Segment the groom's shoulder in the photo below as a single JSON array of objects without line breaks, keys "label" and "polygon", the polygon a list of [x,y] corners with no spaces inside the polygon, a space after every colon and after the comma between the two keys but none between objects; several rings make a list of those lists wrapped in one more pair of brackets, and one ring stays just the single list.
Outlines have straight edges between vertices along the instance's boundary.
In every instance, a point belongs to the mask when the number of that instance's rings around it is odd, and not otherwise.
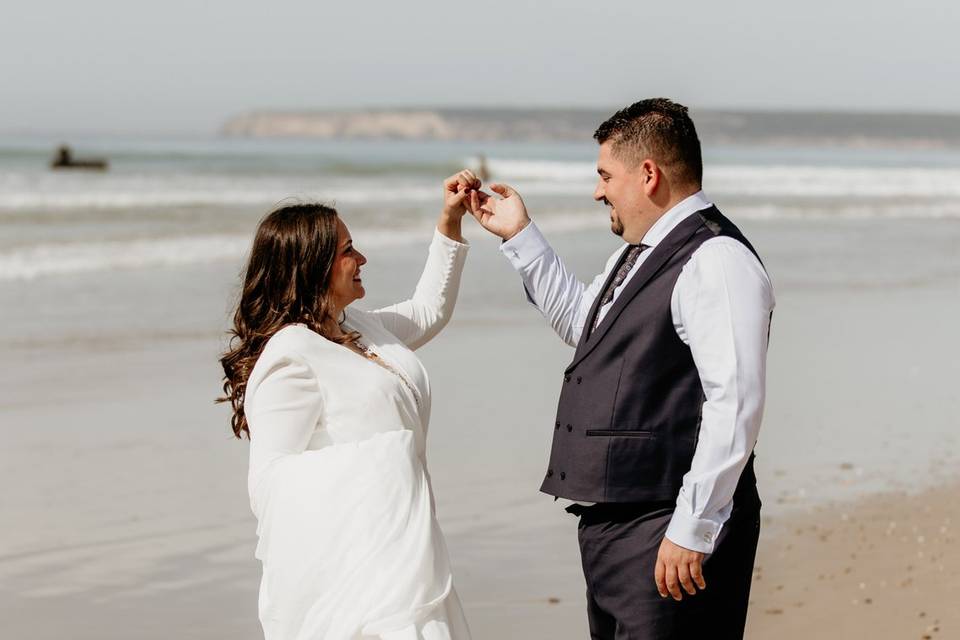
[{"label": "groom's shoulder", "polygon": [[722,213],[714,204],[704,209],[697,211],[695,215],[701,220],[706,231],[714,236],[729,235],[742,235],[739,228],[736,224]]},{"label": "groom's shoulder", "polygon": [[759,254],[752,244],[736,224],[722,213],[715,205],[711,206],[696,213],[703,223],[701,228],[704,234],[703,242],[700,248],[705,244],[713,246],[733,242],[742,246],[762,264]]}]

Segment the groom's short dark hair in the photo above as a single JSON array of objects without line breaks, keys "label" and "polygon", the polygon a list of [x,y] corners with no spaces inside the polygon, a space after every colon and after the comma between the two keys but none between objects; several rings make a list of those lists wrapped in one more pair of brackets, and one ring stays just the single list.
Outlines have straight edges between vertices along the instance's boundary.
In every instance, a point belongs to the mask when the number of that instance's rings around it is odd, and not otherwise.
[{"label": "groom's short dark hair", "polygon": [[652,98],[639,101],[617,112],[597,128],[594,137],[598,143],[612,142],[612,149],[617,158],[633,168],[646,158],[652,158],[676,183],[701,186],[703,169],[700,143],[694,125],[687,108],[666,98]]}]

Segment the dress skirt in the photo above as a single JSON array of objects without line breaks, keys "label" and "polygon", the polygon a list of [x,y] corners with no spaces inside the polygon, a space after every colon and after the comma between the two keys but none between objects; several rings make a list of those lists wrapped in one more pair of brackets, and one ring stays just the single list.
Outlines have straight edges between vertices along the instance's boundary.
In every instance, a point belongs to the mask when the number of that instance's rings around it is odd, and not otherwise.
[{"label": "dress skirt", "polygon": [[453,587],[447,549],[436,518],[427,472],[417,452],[414,433],[406,428],[380,433],[366,440],[337,444],[277,459],[263,475],[250,500],[259,523],[256,556],[264,565],[258,607],[266,640],[466,640],[470,638],[459,600]]}]

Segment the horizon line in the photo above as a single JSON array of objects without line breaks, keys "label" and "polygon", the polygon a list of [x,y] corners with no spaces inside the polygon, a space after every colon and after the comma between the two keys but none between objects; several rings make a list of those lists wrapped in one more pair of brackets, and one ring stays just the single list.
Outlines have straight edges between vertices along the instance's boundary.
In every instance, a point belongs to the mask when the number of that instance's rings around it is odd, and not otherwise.
[{"label": "horizon line", "polygon": [[[303,114],[430,111],[438,112],[455,111],[493,112],[497,111],[562,112],[578,112],[585,113],[608,112],[612,114],[621,107],[576,105],[576,106],[506,104],[502,105],[459,105],[455,104],[419,105],[365,106],[359,104],[351,106],[306,107],[302,108],[282,107],[264,107],[235,112],[222,118],[220,126],[235,118],[261,113],[284,114]],[[960,110],[936,110],[925,108],[797,107],[689,106],[691,111],[708,114],[775,115],[779,114],[794,115],[916,117],[960,118]],[[60,127],[43,129],[25,128],[8,129],[0,128],[0,135],[29,137],[100,136],[132,137],[136,136],[173,138],[182,137],[202,137],[217,138],[223,136],[218,128],[132,128],[112,129]]]}]

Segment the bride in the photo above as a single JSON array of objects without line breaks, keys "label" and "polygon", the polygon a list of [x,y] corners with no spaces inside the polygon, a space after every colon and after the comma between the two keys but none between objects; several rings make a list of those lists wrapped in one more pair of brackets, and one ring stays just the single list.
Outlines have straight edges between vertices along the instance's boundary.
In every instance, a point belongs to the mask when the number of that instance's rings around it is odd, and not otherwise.
[{"label": "bride", "polygon": [[444,206],[413,298],[375,311],[360,311],[348,305],[365,295],[360,272],[367,259],[353,246],[349,231],[332,207],[316,204],[287,205],[267,215],[257,229],[234,322],[229,350],[222,357],[225,398],[233,407],[232,427],[236,436],[250,438],[248,488],[259,539],[255,554],[263,566],[258,611],[266,640],[374,639],[393,640],[465,640],[470,636],[452,580],[446,546],[436,518],[425,456],[425,440],[432,401],[427,373],[413,351],[435,337],[451,317],[468,248],[460,233],[465,197],[481,184],[473,173],[464,171],[444,181]]}]

